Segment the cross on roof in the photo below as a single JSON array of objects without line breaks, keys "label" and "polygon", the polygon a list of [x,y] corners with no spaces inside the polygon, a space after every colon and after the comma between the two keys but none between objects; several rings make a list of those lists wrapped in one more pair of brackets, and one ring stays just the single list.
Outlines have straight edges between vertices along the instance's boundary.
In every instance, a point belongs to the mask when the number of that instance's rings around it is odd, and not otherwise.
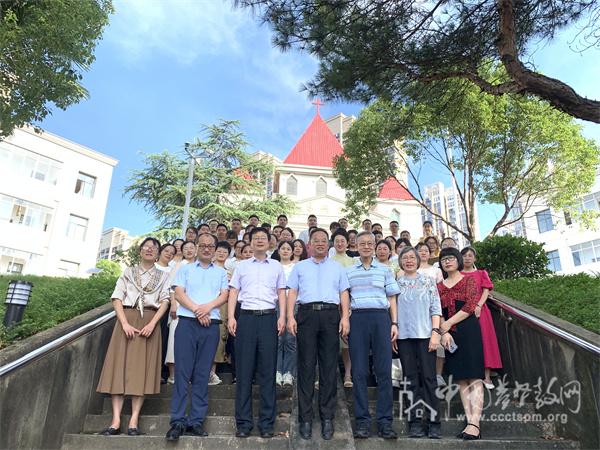
[{"label": "cross on roof", "polygon": [[318,115],[320,112],[320,108],[323,104],[319,98],[317,98],[311,103],[316,106],[317,112]]}]

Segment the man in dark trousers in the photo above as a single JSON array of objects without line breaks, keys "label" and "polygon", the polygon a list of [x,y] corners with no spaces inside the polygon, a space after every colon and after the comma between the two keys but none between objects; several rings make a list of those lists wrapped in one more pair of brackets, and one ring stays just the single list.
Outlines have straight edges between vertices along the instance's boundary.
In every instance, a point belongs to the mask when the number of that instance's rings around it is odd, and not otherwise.
[{"label": "man in dark trousers", "polygon": [[[276,413],[276,371],[278,335],[282,334],[285,328],[285,312],[286,304],[285,289],[286,285],[283,267],[278,261],[267,258],[270,236],[267,230],[261,227],[255,227],[249,233],[251,246],[254,252],[253,257],[238,264],[231,280],[228,307],[228,330],[235,338],[236,370],[236,389],[235,412],[237,437],[245,438],[249,436],[254,424],[252,414],[252,380],[256,369],[258,383],[260,387],[260,403],[258,427],[262,438],[272,438]],[[234,315],[238,301],[241,305],[240,314],[237,321]],[[277,303],[281,312],[279,320],[276,311]]]},{"label": "man in dark trousers", "polygon": [[[293,269],[288,280],[288,331],[293,335],[297,335],[297,371],[300,436],[307,440],[312,438],[313,400],[316,363],[318,358],[319,376],[319,412],[321,420],[321,432],[323,439],[328,440],[332,438],[334,432],[333,421],[336,407],[337,377],[337,364],[339,348],[339,333],[345,338],[349,331],[349,309],[348,282],[345,270],[339,263],[328,258],[329,240],[328,234],[324,229],[314,228],[310,236],[312,257],[296,264]],[[294,317],[294,306],[298,300],[297,321]]]}]

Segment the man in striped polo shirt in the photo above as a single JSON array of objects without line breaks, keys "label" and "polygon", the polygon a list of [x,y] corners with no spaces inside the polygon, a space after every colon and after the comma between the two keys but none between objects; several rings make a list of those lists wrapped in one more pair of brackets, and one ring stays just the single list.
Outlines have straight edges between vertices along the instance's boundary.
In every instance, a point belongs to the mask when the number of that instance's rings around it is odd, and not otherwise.
[{"label": "man in striped polo shirt", "polygon": [[399,287],[390,268],[374,260],[375,238],[371,232],[363,231],[357,235],[357,245],[360,258],[358,262],[347,268],[347,274],[350,287],[351,312],[350,321],[349,349],[352,366],[354,408],[356,421],[355,438],[368,438],[370,434],[371,420],[368,405],[367,379],[369,371],[369,353],[372,352],[374,368],[378,387],[376,417],[378,428],[378,435],[386,439],[396,439],[397,435],[391,426],[393,418],[393,391],[391,379],[392,353],[392,342],[398,338],[396,296],[399,292]]}]

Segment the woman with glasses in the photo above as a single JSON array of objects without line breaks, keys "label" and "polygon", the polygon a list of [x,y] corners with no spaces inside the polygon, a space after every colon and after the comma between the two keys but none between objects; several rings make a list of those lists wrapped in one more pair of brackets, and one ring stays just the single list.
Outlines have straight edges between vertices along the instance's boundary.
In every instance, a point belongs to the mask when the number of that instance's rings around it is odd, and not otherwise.
[{"label": "woman with glasses", "polygon": [[440,264],[444,278],[443,282],[437,283],[442,306],[443,318],[440,328],[442,345],[447,350],[445,365],[448,372],[458,384],[462,403],[468,424],[458,436],[465,440],[473,440],[482,438],[479,427],[483,404],[483,389],[484,367],[482,341],[480,326],[474,313],[480,297],[474,279],[460,274],[464,267],[462,254],[454,248],[445,248],[440,253]]},{"label": "woman with glasses", "polygon": [[117,281],[115,289],[111,297],[117,319],[109,345],[97,388],[97,392],[111,394],[113,416],[110,426],[100,433],[107,436],[120,434],[121,426],[120,418],[125,396],[132,396],[132,412],[127,430],[128,435],[139,435],[138,422],[145,395],[160,393],[161,351],[161,330],[158,324],[162,315],[166,313],[169,304],[168,273],[157,269],[154,262],[158,259],[160,243],[154,238],[148,237],[141,242],[140,251],[141,263],[135,266],[127,268]]},{"label": "woman with glasses", "polygon": [[[429,277],[417,272],[421,262],[418,251],[411,247],[404,247],[400,252],[398,261],[404,274],[397,279],[400,291],[397,299],[398,311],[398,339],[392,343],[394,351],[399,354],[404,376],[409,383],[407,388],[413,393],[412,404],[423,401],[432,409],[417,416],[416,411],[412,411],[408,416],[410,437],[417,438],[427,436],[433,439],[440,439],[441,427],[439,408],[439,401],[435,394],[437,385],[436,376],[436,351],[441,342],[440,319],[442,313],[439,296],[435,281]],[[421,420],[428,417],[428,424]]]}]

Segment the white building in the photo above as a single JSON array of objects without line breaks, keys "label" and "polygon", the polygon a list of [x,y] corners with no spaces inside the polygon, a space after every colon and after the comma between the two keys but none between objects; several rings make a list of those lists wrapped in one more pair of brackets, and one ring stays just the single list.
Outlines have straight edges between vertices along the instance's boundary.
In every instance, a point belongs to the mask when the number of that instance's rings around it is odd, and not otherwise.
[{"label": "white building", "polygon": [[[512,225],[508,231],[515,235],[525,237],[530,240],[544,244],[544,248],[549,258],[549,269],[560,274],[569,274],[582,272],[593,273],[600,273],[600,219],[595,219],[595,229],[586,229],[579,223],[571,218],[569,213],[562,211],[556,211],[550,208],[545,204],[541,203],[531,207],[522,220]],[[589,193],[583,196],[579,201],[578,208],[580,212],[587,210],[600,211],[600,167],[596,173],[595,183]]]},{"label": "white building", "polygon": [[[445,187],[442,182],[437,182],[424,187],[424,202],[436,213],[442,216],[446,220],[454,224],[463,231],[467,231],[467,218],[465,209],[458,192],[455,186]],[[457,231],[449,226],[442,220],[432,214],[423,207],[420,214],[423,222],[427,220],[432,222],[435,235],[441,238],[450,237],[454,238],[460,249],[470,244],[468,240],[461,234]],[[476,207],[475,206],[474,217],[475,238],[479,239],[479,227]]]},{"label": "white building", "polygon": [[[284,160],[273,159],[276,167],[273,185],[273,192],[289,196],[296,204],[297,209],[294,215],[289,217],[289,225],[297,234],[307,228],[307,216],[314,213],[317,217],[319,226],[328,229],[330,223],[345,216],[344,210],[347,193],[337,183],[333,173],[333,158],[343,153],[343,136],[355,118],[339,114],[326,121],[322,119],[317,109],[317,114]],[[364,217],[383,224],[384,236],[389,234],[389,221],[398,220],[401,230],[409,230],[412,236],[419,236],[421,232],[420,206],[396,179],[391,178],[382,186],[376,203],[369,211],[365,211]]]},{"label": "white building", "polygon": [[115,260],[118,252],[126,252],[137,238],[129,235],[128,231],[118,228],[113,227],[103,231],[101,236],[97,259],[99,260],[104,259],[111,260]]},{"label": "white building", "polygon": [[86,276],[86,272],[95,265],[113,169],[118,161],[105,155],[48,132],[37,133],[30,127],[18,129],[8,138],[0,142],[0,273],[18,273],[57,276]]}]

